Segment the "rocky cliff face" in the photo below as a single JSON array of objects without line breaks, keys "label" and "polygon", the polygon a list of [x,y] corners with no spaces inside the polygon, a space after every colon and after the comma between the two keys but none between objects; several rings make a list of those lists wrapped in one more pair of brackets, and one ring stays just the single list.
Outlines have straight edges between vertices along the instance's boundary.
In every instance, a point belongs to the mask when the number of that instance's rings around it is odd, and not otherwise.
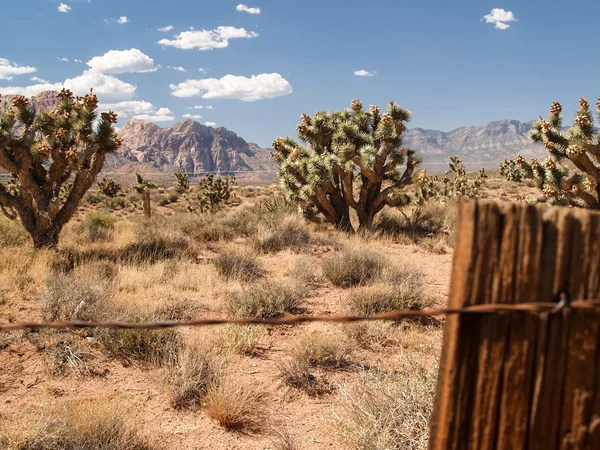
[{"label": "rocky cliff face", "polygon": [[212,128],[191,120],[185,120],[167,128],[162,128],[152,123],[138,120],[131,120],[118,132],[123,141],[121,156],[128,162],[145,163],[165,172],[182,171],[189,173],[255,171],[269,171],[275,168],[274,161],[268,158],[268,151],[253,144],[249,144],[235,133],[224,128]]},{"label": "rocky cliff face", "polygon": [[425,163],[437,162],[447,160],[449,156],[457,155],[468,164],[488,167],[492,166],[497,167],[497,163],[506,158],[514,157],[519,153],[528,158],[534,157],[544,158],[546,153],[542,145],[530,143],[528,135],[534,121],[522,122],[515,120],[502,120],[488,123],[484,125],[458,128],[448,132],[443,132],[435,130],[425,130],[420,128],[408,129],[404,141],[404,146],[415,148],[423,158]]}]

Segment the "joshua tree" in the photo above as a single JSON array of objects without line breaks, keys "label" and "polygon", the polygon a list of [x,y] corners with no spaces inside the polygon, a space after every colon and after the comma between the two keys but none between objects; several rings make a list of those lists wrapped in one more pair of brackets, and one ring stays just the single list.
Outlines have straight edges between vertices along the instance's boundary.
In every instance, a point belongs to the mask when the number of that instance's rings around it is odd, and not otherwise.
[{"label": "joshua tree", "polygon": [[142,196],[144,214],[147,219],[151,218],[151,202],[150,191],[158,186],[157,185],[148,181],[144,180],[142,176],[138,173],[136,173],[136,179],[137,183],[134,189]]},{"label": "joshua tree", "polygon": [[[548,119],[539,121],[534,124],[530,133],[530,139],[534,142],[543,144],[549,155],[545,161],[541,163],[534,159],[527,161],[520,155],[513,159],[500,163],[501,173],[510,181],[521,182],[526,179],[531,179],[542,192],[542,197],[537,200],[551,204],[577,206],[600,210],[600,133],[594,126],[594,120],[588,101],[582,96],[573,126],[566,132],[562,131],[561,103],[556,102],[552,103]],[[598,118],[600,119],[600,98],[596,104]]]},{"label": "joshua tree", "polygon": [[413,203],[418,206],[423,205],[428,199],[437,199],[443,202],[456,197],[478,198],[481,187],[487,175],[484,169],[480,169],[476,175],[470,179],[467,175],[466,169],[459,156],[451,156],[449,164],[449,169],[444,176],[429,176],[425,170],[418,173],[416,177]]},{"label": "joshua tree", "polygon": [[223,177],[219,176],[215,177],[211,174],[209,174],[199,182],[200,193],[199,194],[199,199],[201,204],[201,208],[203,211],[208,209],[213,210],[220,204],[228,201],[231,195],[231,189],[235,184],[235,176],[227,176]]},{"label": "joshua tree", "polygon": [[189,190],[189,177],[186,173],[178,172],[174,172],[174,174],[176,178],[176,191],[180,194],[182,194]]},{"label": "joshua tree", "polygon": [[118,195],[122,188],[123,187],[114,180],[110,178],[104,178],[98,183],[98,187],[101,193],[105,195],[110,198],[113,198]]},{"label": "joshua tree", "polygon": [[386,206],[403,206],[412,201],[404,190],[412,181],[413,172],[421,160],[415,154],[415,150],[402,147],[402,135],[406,129],[405,123],[409,121],[410,113],[393,102],[389,103],[386,113],[382,114],[377,106],[370,106],[369,111],[363,111],[363,107],[359,100],[352,100],[351,109],[333,112],[317,112],[314,117],[302,113],[300,124],[296,128],[300,139],[310,145],[311,149],[303,147],[290,138],[277,138],[273,143],[274,151],[271,155],[280,163],[279,178],[288,198],[297,203],[304,216],[311,221],[333,223],[340,229],[351,230],[350,209],[354,209],[358,217],[359,228],[370,228],[375,216]]},{"label": "joshua tree", "polygon": [[[10,216],[19,216],[25,228],[31,235],[36,248],[56,248],[61,230],[74,214],[81,199],[93,183],[105,160],[106,154],[117,150],[122,143],[113,126],[117,117],[113,112],[103,113],[96,127],[98,99],[92,92],[84,96],[75,98],[69,90],[63,89],[58,95],[60,101],[55,110],[41,112],[35,111],[24,96],[15,96],[11,109],[0,117],[0,166],[12,174],[14,182],[7,185],[0,184],[0,205]],[[73,177],[68,195],[61,198],[61,190],[71,177]]]}]

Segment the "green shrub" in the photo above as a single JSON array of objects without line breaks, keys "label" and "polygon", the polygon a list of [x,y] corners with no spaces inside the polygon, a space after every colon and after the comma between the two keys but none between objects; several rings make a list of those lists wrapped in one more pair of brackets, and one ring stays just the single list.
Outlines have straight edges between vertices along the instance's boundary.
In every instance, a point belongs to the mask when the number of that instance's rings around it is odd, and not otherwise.
[{"label": "green shrub", "polygon": [[103,241],[109,239],[114,228],[116,220],[113,216],[108,213],[101,211],[95,211],[93,212],[89,212],[82,223],[81,227],[89,236],[92,241]]}]

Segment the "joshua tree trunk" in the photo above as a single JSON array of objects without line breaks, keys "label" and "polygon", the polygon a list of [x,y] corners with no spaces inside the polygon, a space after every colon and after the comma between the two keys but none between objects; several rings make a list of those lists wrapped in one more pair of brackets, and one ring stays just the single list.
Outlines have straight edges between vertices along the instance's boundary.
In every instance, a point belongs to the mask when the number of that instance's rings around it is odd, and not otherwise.
[{"label": "joshua tree trunk", "polygon": [[151,191],[147,190],[146,191],[142,193],[143,206],[144,214],[146,218],[150,219],[152,214],[151,211],[151,203],[150,192]]}]

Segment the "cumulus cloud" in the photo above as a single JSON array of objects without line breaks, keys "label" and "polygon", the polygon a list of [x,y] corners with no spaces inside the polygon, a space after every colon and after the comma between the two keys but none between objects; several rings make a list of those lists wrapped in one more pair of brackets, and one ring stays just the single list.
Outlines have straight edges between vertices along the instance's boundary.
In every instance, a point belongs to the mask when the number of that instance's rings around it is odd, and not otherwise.
[{"label": "cumulus cloud", "polygon": [[197,105],[195,106],[187,108],[190,109],[197,109],[195,110],[204,109],[213,109],[213,107],[209,105]]},{"label": "cumulus cloud", "polygon": [[158,40],[158,44],[165,46],[170,46],[182,49],[188,49],[211,50],[217,48],[224,48],[228,47],[230,39],[241,38],[253,38],[259,35],[254,32],[249,32],[242,28],[237,28],[229,26],[221,26],[214,30],[194,30],[192,27],[189,31],[185,31],[175,35],[173,40],[165,39]]},{"label": "cumulus cloud", "polygon": [[186,72],[187,70],[181,66],[167,66],[167,68],[178,71],[182,72]]},{"label": "cumulus cloud", "polygon": [[371,72],[366,70],[356,70],[358,71],[354,71],[354,75],[359,76],[374,76],[375,74],[375,72]]},{"label": "cumulus cloud", "polygon": [[510,25],[506,22],[512,22],[517,20],[513,12],[509,11],[499,8],[493,8],[489,14],[485,15],[482,19],[483,20],[485,19],[486,23],[493,23],[496,28],[503,30],[510,28]]},{"label": "cumulus cloud", "polygon": [[208,71],[204,68],[199,68],[198,70],[200,71],[198,72],[205,73]]},{"label": "cumulus cloud", "polygon": [[237,99],[248,102],[288,95],[292,93],[292,88],[289,82],[277,73],[263,74],[250,76],[250,78],[242,76],[227,75],[218,80],[214,78],[194,80],[190,80],[177,84],[171,84],[172,95],[178,97],[191,97],[201,95],[205,99],[216,98]]},{"label": "cumulus cloud", "polygon": [[257,7],[249,7],[243,4],[239,4],[238,6],[237,4],[236,10],[240,12],[245,12],[251,14],[259,14],[261,13],[261,9]]},{"label": "cumulus cloud", "polygon": [[79,63],[83,63],[84,62],[80,59],[73,59],[73,62]]},{"label": "cumulus cloud", "polygon": [[159,108],[155,113],[149,114],[145,114],[137,115],[132,118],[136,119],[145,120],[153,122],[166,122],[175,120],[173,112],[168,108]]},{"label": "cumulus cloud", "polygon": [[172,30],[173,30],[174,27],[171,25],[167,25],[169,26],[162,27],[157,30],[163,32],[168,32]]},{"label": "cumulus cloud", "polygon": [[153,59],[148,56],[136,48],[121,51],[117,50],[111,50],[107,52],[102,56],[93,57],[87,64],[91,71],[109,74],[113,74],[129,72],[152,72],[158,70],[154,63]]},{"label": "cumulus cloud", "polygon": [[57,60],[64,62],[69,62],[69,59],[64,57],[57,57]]},{"label": "cumulus cloud", "polygon": [[211,127],[215,127],[218,125],[214,122],[208,121],[209,122],[205,122],[204,125],[207,126]]},{"label": "cumulus cloud", "polygon": [[15,63],[11,63],[8,59],[0,58],[0,80],[12,80],[14,75],[29,74],[37,71],[37,68],[32,66],[20,66]]},{"label": "cumulus cloud", "polygon": [[6,95],[15,94],[23,95],[27,97],[31,97],[48,90],[59,91],[64,87],[71,90],[77,95],[85,95],[92,88],[102,101],[108,103],[114,103],[132,100],[135,93],[136,86],[122,81],[112,76],[88,70],[78,77],[67,79],[62,83],[41,83],[29,86],[19,87],[5,87],[1,88],[2,93]]},{"label": "cumulus cloud", "polygon": [[190,119],[199,119],[203,117],[200,115],[191,114],[187,113],[189,114],[183,114],[182,117]]},{"label": "cumulus cloud", "polygon": [[68,5],[64,3],[60,3],[58,7],[58,11],[62,13],[68,13],[72,8]]},{"label": "cumulus cloud", "polygon": [[36,76],[32,77],[31,76],[30,80],[33,81],[40,83],[49,83],[49,81]]}]

